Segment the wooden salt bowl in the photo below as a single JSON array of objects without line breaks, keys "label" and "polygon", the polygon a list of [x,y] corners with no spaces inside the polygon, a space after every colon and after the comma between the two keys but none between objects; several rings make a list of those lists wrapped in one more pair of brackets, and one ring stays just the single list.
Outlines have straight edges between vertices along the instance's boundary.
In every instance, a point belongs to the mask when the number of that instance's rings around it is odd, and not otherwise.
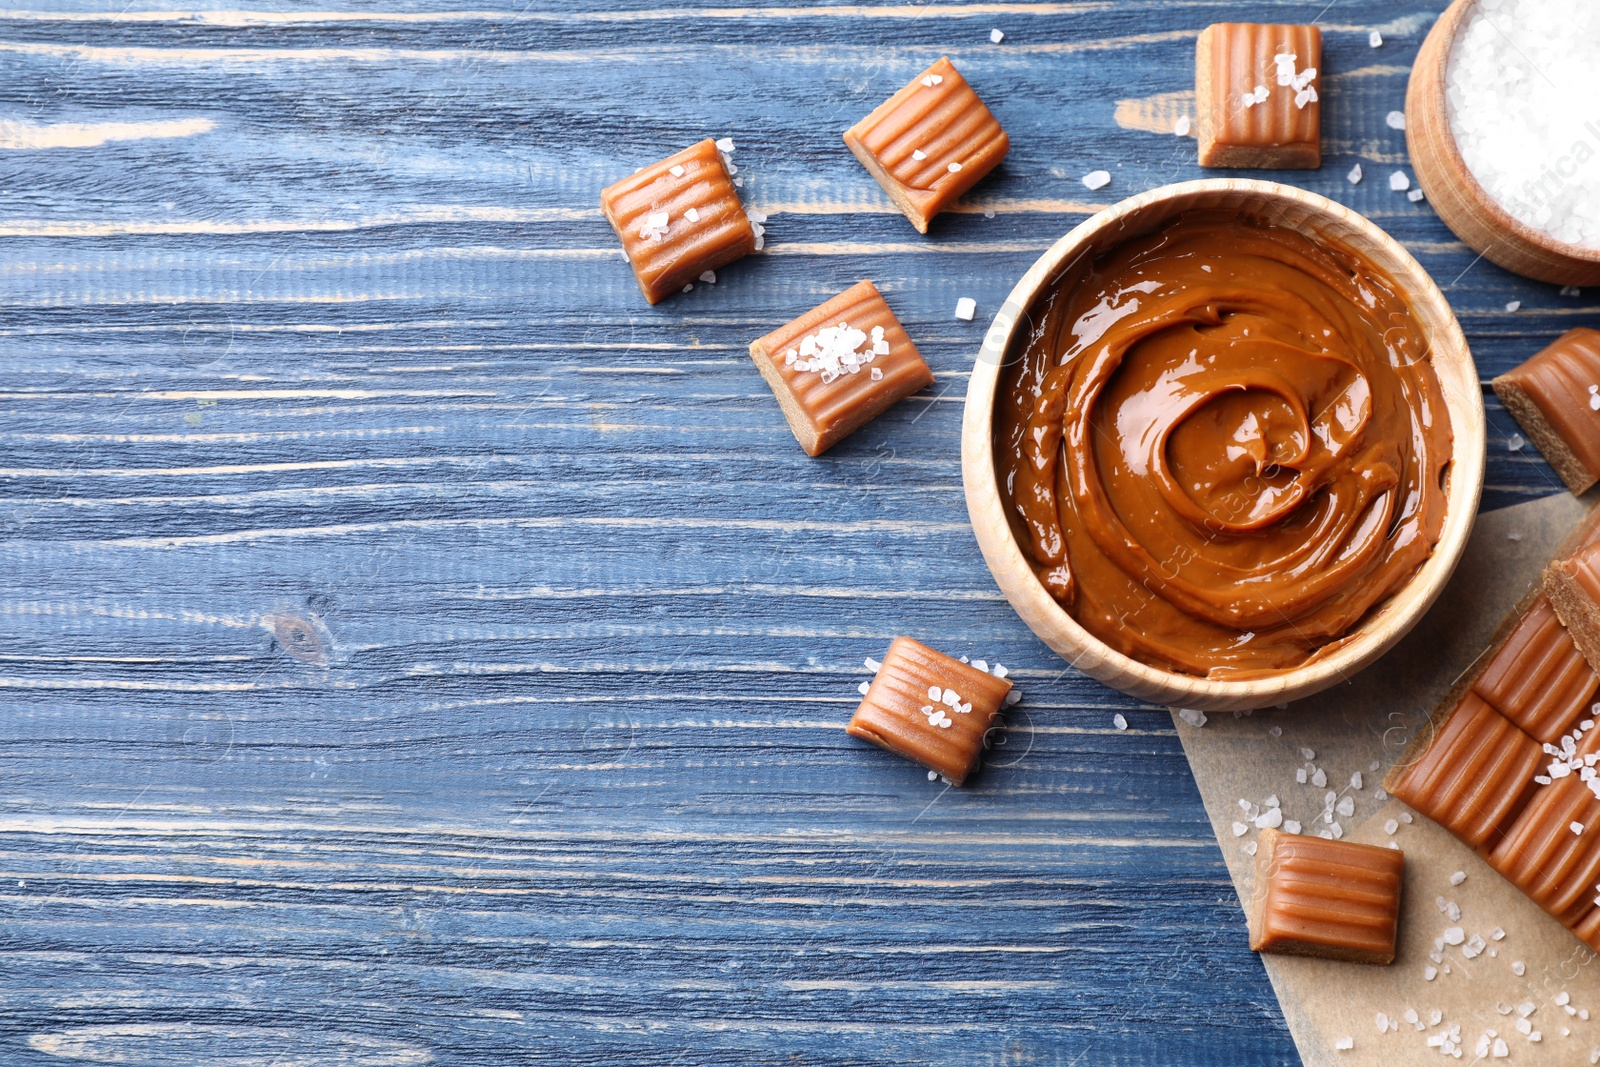
[{"label": "wooden salt bowl", "polygon": [[[970,380],[962,430],[963,478],[969,512],[980,548],[1002,592],[1028,626],[1048,645],[1082,672],[1137,698],[1164,705],[1214,711],[1268,707],[1307,697],[1351,676],[1381,656],[1419,620],[1441,592],[1464,550],[1476,513],[1484,476],[1485,422],[1479,378],[1462,331],[1441,291],[1406,250],[1365,217],[1319,195],[1276,183],[1241,179],[1210,179],[1167,186],[1128,199],[1093,216],[1055,243],[1021,278],[990,325]],[[1373,610],[1340,645],[1308,664],[1256,679],[1215,681],[1149,666],[1115,651],[1079,625],[1041,585],[1015,539],[1002,504],[994,455],[994,412],[1001,365],[1015,337],[1028,328],[1030,306],[1061,272],[1085,252],[1099,254],[1127,239],[1154,230],[1184,210],[1221,210],[1336,240],[1367,257],[1396,280],[1427,340],[1454,434],[1453,459],[1447,470],[1447,511],[1442,536],[1430,558],[1404,588]]]},{"label": "wooden salt bowl", "polygon": [[1437,21],[1419,51],[1408,86],[1406,104],[1408,149],[1419,184],[1440,218],[1463,242],[1492,262],[1518,274],[1552,284],[1582,286],[1600,284],[1600,250],[1565,243],[1518,220],[1491,198],[1465,164],[1449,122],[1446,93],[1446,69],[1457,37],[1476,0],[1455,0]]}]

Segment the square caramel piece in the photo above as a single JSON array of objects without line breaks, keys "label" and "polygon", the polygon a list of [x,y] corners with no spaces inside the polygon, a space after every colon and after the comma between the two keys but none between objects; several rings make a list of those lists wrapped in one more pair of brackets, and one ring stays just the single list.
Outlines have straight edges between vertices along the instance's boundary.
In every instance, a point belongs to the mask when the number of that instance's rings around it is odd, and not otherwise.
[{"label": "square caramel piece", "polygon": [[744,209],[716,142],[709,139],[649,166],[603,189],[600,207],[617,232],[645,299],[652,305],[694,281],[705,271],[715,270],[758,249],[758,235]]},{"label": "square caramel piece", "polygon": [[1499,398],[1574,494],[1581,494],[1600,479],[1600,331],[1577,327],[1513,370],[1494,379],[1491,385]]},{"label": "square caramel piece", "polygon": [[751,357],[773,391],[797,440],[808,455],[819,455],[900,400],[934,382],[932,372],[872,282],[864,280],[783,327],[749,344]]},{"label": "square caramel piece", "polygon": [[926,233],[931,219],[947,208],[998,165],[1009,151],[1009,140],[1002,127],[946,56],[938,61],[842,135],[845,143],[920,233]]},{"label": "square caramel piece", "polygon": [[1250,915],[1251,949],[1258,952],[1308,956],[1370,964],[1389,964],[1394,960],[1404,859],[1400,850],[1330,839],[1289,834],[1269,829],[1260,834]]},{"label": "square caramel piece", "polygon": [[864,698],[847,727],[847,732],[920,764],[960,787],[979,761],[984,740],[1013,684],[1009,680],[938,652],[908,637],[895,638]]},{"label": "square caramel piece", "polygon": [[1200,166],[1218,168],[1315,169],[1321,167],[1319,79],[1322,43],[1320,30],[1316,26],[1237,23],[1218,23],[1201,32],[1196,55],[1197,131]]},{"label": "square caramel piece", "polygon": [[1600,670],[1600,542],[1581,548],[1568,557],[1554,561],[1545,570],[1542,579],[1542,590],[1578,650],[1593,669]]}]

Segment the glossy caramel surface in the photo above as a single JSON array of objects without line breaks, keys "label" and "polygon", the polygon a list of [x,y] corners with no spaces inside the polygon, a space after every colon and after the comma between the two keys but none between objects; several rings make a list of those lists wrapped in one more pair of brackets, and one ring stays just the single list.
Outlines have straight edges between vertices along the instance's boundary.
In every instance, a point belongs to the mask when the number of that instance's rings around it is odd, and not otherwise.
[{"label": "glossy caramel surface", "polygon": [[[1322,43],[1320,30],[1315,26],[1242,23],[1223,23],[1210,26],[1207,36],[1212,74],[1211,96],[1197,105],[1209,109],[1213,139],[1220,144],[1243,147],[1267,147],[1298,143],[1317,143],[1320,139],[1320,100],[1296,107],[1294,87],[1278,85],[1274,57],[1279,54],[1295,54],[1297,71],[1319,67],[1319,74],[1310,84],[1320,92],[1324,83],[1320,74]],[[1242,98],[1260,86],[1268,90],[1267,99],[1247,107]]]},{"label": "glossy caramel surface", "polygon": [[1501,381],[1510,382],[1523,391],[1578,460],[1592,473],[1600,473],[1600,413],[1591,407],[1591,388],[1600,384],[1600,331],[1588,328],[1574,328],[1536,355],[1501,377]]},{"label": "glossy caramel surface", "polygon": [[1600,687],[1600,677],[1589,667],[1545,596],[1538,596],[1472,685],[1471,689],[1522,730],[1539,742],[1553,742],[1583,718]]},{"label": "glossy caramel surface", "polygon": [[1452,452],[1449,420],[1423,337],[1390,279],[1357,254],[1288,229],[1203,212],[1184,215],[1157,233],[1130,240],[1099,260],[1076,262],[1032,310],[1032,327],[1009,354],[996,411],[996,470],[1018,539],[1043,584],[1086,629],[1119,651],[1155,666],[1216,678],[1251,676],[1302,664],[1339,639],[1418,570],[1439,538],[1445,515],[1443,476]]}]

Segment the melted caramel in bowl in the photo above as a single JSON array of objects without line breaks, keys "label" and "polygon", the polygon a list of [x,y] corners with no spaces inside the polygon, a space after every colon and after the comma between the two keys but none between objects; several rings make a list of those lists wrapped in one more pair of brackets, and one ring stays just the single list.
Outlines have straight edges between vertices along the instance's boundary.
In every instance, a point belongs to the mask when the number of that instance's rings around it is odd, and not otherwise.
[{"label": "melted caramel in bowl", "polygon": [[1443,528],[1452,440],[1449,419],[1424,336],[1392,279],[1355,252],[1291,229],[1196,211],[1093,259],[1076,261],[1035,305],[1003,368],[996,423],[997,473],[1017,538],[1043,584],[1080,624],[1111,647],[1152,666],[1218,679],[1257,676],[1304,664],[1340,641],[1377,605],[1400,589],[1427,559]]}]

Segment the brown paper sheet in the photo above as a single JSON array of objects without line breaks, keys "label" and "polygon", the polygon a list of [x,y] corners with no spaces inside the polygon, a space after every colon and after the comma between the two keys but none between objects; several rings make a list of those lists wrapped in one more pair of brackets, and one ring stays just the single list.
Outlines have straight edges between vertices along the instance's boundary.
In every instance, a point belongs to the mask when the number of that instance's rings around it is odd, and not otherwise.
[{"label": "brown paper sheet", "polygon": [[[1331,789],[1354,802],[1351,816],[1334,815],[1346,839],[1385,846],[1392,839],[1406,852],[1398,957],[1387,967],[1268,955],[1262,957],[1301,1055],[1308,1066],[1440,1063],[1441,1048],[1428,1042],[1458,1025],[1462,1063],[1589,1064],[1600,1054],[1600,967],[1594,954],[1442,828],[1381,792],[1382,778],[1452,683],[1484,650],[1496,626],[1532,583],[1585,511],[1585,504],[1563,494],[1480,516],[1463,560],[1439,602],[1409,636],[1381,661],[1344,684],[1286,709],[1211,714],[1199,729],[1173,715],[1242,906],[1248,907],[1254,883],[1254,859],[1243,847],[1260,835],[1239,805],[1241,797],[1259,806],[1275,793],[1285,814],[1310,834],[1332,827],[1323,818],[1325,795]],[[1485,939],[1489,947],[1469,960],[1460,945],[1436,949],[1436,939],[1454,925]],[[1309,762],[1325,771],[1326,787],[1297,783],[1295,772]],[[1479,1042],[1492,1029],[1506,1045],[1501,1059],[1490,1037],[1488,1055],[1479,1056]],[[1526,1022],[1541,1038],[1535,1043],[1516,1028],[1525,1005],[1533,1005]],[[1437,903],[1440,897],[1459,906],[1461,919],[1453,922]],[[1389,835],[1384,824],[1405,814],[1413,819]],[[1379,1032],[1378,1013],[1398,1022],[1398,1028]],[[1235,821],[1251,826],[1243,836],[1234,834]],[[1591,1015],[1587,1020],[1567,1013],[1566,1005]],[[1363,787],[1354,789],[1350,777],[1359,770]],[[1460,885],[1450,883],[1453,872],[1466,872]],[[1497,926],[1506,932],[1498,942],[1489,935]],[[1342,1038],[1353,1039],[1349,1050],[1336,1047]],[[1415,1010],[1422,1029],[1406,1019]]]}]

